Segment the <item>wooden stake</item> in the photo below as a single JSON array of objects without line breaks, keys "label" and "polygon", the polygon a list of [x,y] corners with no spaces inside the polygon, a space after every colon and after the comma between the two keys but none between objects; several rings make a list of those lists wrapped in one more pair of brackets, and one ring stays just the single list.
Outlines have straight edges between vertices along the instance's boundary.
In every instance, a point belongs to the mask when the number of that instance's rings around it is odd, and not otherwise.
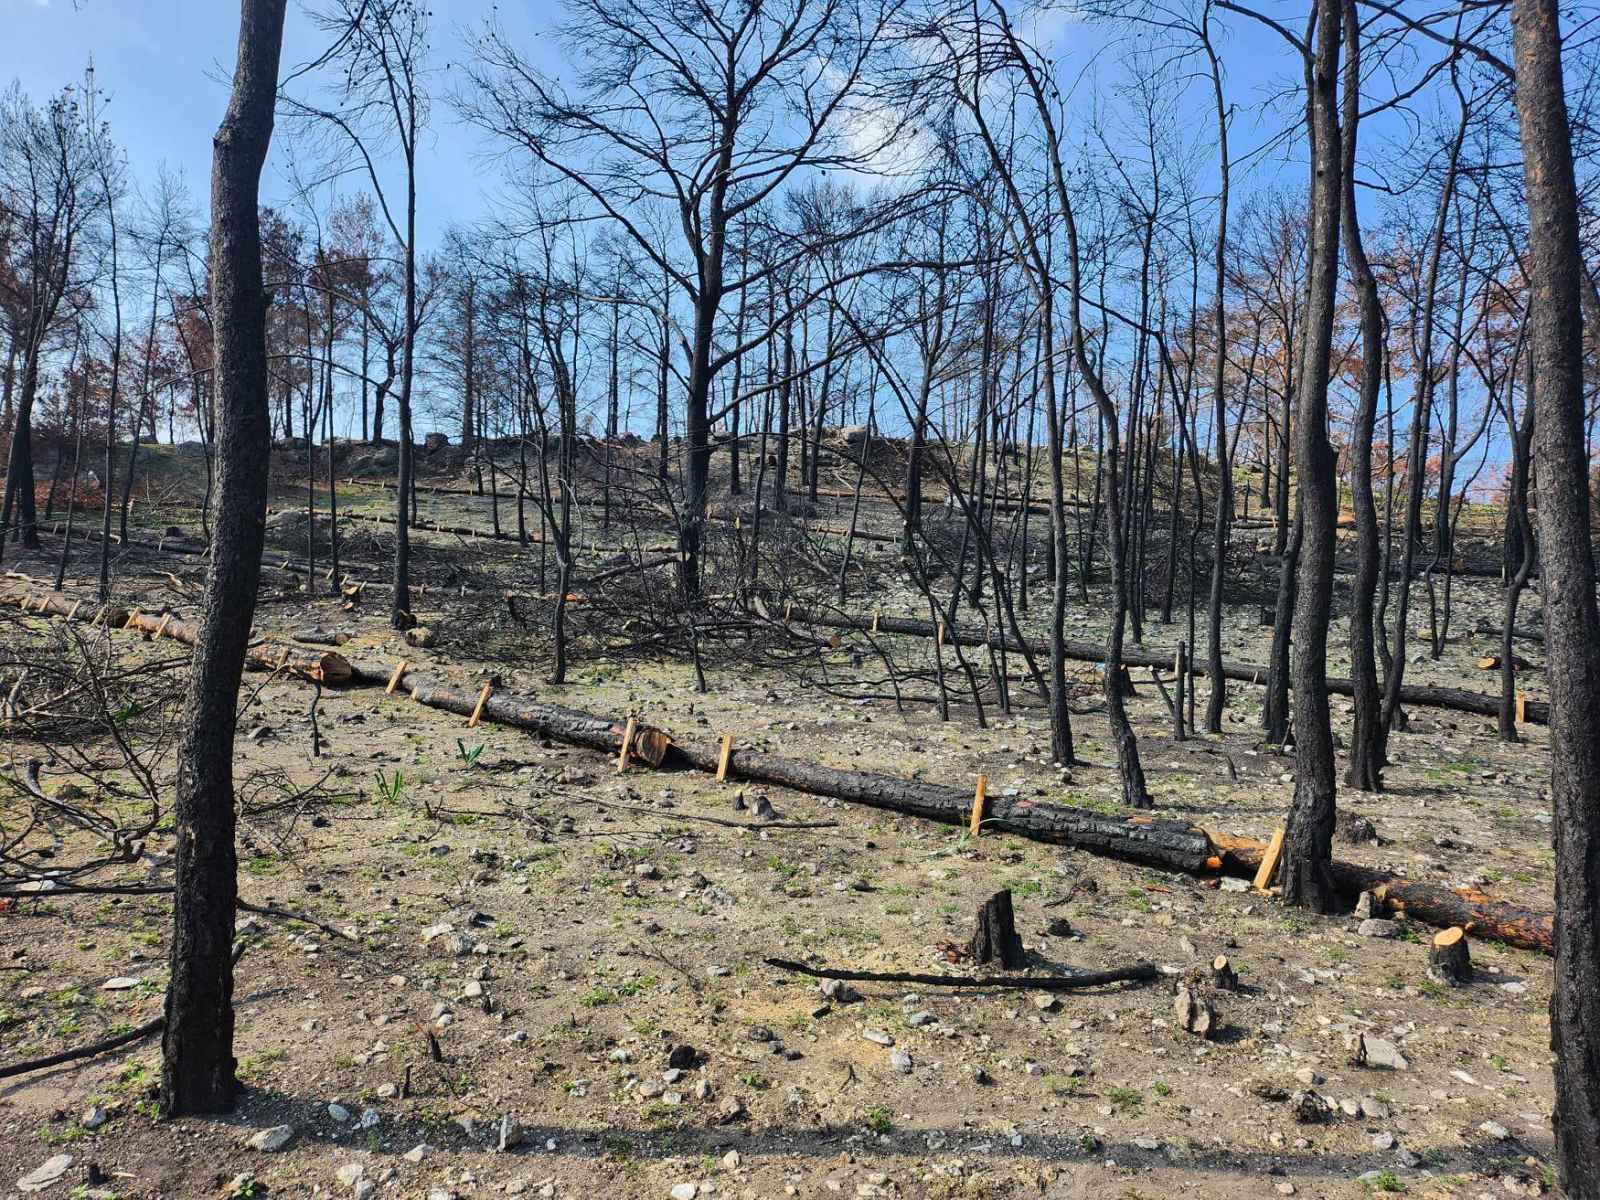
[{"label": "wooden stake", "polygon": [[70,621],[74,619],[79,609],[83,602],[80,597],[73,604],[71,609],[67,615],[67,619]]},{"label": "wooden stake", "polygon": [[1520,724],[1526,722],[1527,697],[1522,693],[1518,691],[1515,695],[1515,721]]},{"label": "wooden stake", "polygon": [[792,608],[792,601],[785,601],[784,614],[783,620],[785,624],[789,624]]},{"label": "wooden stake", "polygon": [[1259,891],[1265,891],[1277,868],[1281,854],[1286,832],[1285,827],[1281,826],[1274,831],[1255,878],[1253,886]]},{"label": "wooden stake", "polygon": [[163,613],[162,618],[155,631],[152,636],[152,640],[159,640],[164,633],[171,620],[171,612]]},{"label": "wooden stake", "polygon": [[625,771],[630,750],[636,726],[636,718],[630,714],[626,723],[616,769],[620,773]]},{"label": "wooden stake", "polygon": [[876,633],[879,631],[879,626],[881,614],[881,608],[874,608],[871,632]]},{"label": "wooden stake", "polygon": [[483,686],[474,709],[468,721],[468,728],[473,728],[477,726],[492,689],[492,683],[486,682]]},{"label": "wooden stake", "polygon": [[139,609],[135,609],[130,612],[123,628],[125,629],[135,627],[140,617]]},{"label": "wooden stake", "polygon": [[392,695],[399,683],[408,665],[407,660],[400,660],[397,664],[393,673],[385,689],[385,694]]},{"label": "wooden stake", "polygon": [[721,783],[725,782],[732,752],[732,735],[724,735],[721,740],[716,776],[716,782]]},{"label": "wooden stake", "polygon": [[938,621],[936,631],[937,637],[936,639],[937,645],[942,646],[945,644],[945,624],[942,619]]},{"label": "wooden stake", "polygon": [[974,799],[969,822],[969,835],[973,837],[978,836],[982,820],[986,795],[987,781],[987,774],[977,774]]}]

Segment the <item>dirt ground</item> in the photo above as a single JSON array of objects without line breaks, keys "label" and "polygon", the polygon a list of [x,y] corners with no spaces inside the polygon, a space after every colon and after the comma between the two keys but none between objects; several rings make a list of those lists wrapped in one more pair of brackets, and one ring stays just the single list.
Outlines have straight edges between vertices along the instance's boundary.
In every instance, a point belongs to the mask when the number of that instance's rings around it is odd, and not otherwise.
[{"label": "dirt ground", "polygon": [[[315,710],[320,754],[312,758],[311,689],[291,679],[251,675],[236,774],[249,781],[240,826],[240,895],[321,923],[242,913],[236,1011],[241,1103],[222,1120],[154,1120],[160,1038],[0,1083],[0,1196],[57,1154],[71,1157],[47,1197],[265,1196],[852,1197],[1481,1196],[1538,1195],[1550,1186],[1549,959],[1474,940],[1475,982],[1455,990],[1427,979],[1427,927],[1362,938],[1355,918],[1323,919],[1287,909],[1273,897],[1000,835],[980,836],[803,794],[633,766],[433,710],[375,689],[322,691]],[[984,771],[992,789],[1110,808],[1119,794],[1103,712],[1075,721],[1082,766],[1053,766],[1044,711],[936,713],[822,695],[776,673],[714,660],[703,696],[688,664],[580,653],[567,686],[546,685],[542,658],[482,660],[483,640],[453,627],[447,591],[421,603],[442,634],[434,650],[404,648],[375,603],[352,615],[269,574],[256,632],[281,633],[316,623],[356,630],[348,655],[434,664],[469,687],[490,672],[526,695],[835,765],[965,784]],[[1488,719],[1419,709],[1394,741],[1384,796],[1339,795],[1340,805],[1371,818],[1382,841],[1335,847],[1340,857],[1549,909],[1552,862],[1543,729],[1508,747]],[[93,1041],[160,1013],[171,929],[166,896],[37,896],[0,910],[0,1065]],[[1224,737],[1173,743],[1160,694],[1137,672],[1133,715],[1159,810],[1220,831],[1267,837],[1291,798],[1293,761],[1260,745],[1260,689],[1234,684]],[[1019,929],[1037,971],[1156,962],[1162,981],[1056,995],[861,984],[827,998],[816,981],[764,964],[769,956],[869,971],[961,972],[946,950],[967,940],[977,904],[1002,886],[1014,893]],[[1497,617],[1499,586],[1485,579],[1458,585],[1460,640],[1409,668],[1408,680],[1494,690],[1472,622]],[[1245,987],[1221,998],[1221,1034],[1203,1041],[1174,1026],[1173,977],[1225,950]],[[128,552],[118,560],[118,597],[155,608],[190,604],[201,567]],[[137,864],[102,874],[101,883],[170,879],[170,827],[162,825]],[[1228,655],[1263,662],[1267,650],[1251,604],[1228,613]],[[50,622],[8,614],[0,638],[17,654],[49,643]],[[1392,1044],[1400,1066],[1353,1066],[1356,1035]],[[172,656],[169,646],[111,634],[123,662]],[[7,838],[30,809],[24,795],[0,798]],[[1098,614],[1074,605],[1068,636],[1094,636]],[[291,1130],[281,1149],[252,1149],[251,1138],[280,1126]],[[751,820],[758,791],[791,829]],[[41,748],[10,735],[10,773]],[[1145,644],[1170,648],[1178,634],[1151,620]],[[45,765],[47,792],[68,781],[64,765]],[[25,557],[7,565],[38,577],[48,565]],[[1335,697],[1335,728],[1348,733],[1347,705]],[[442,562],[456,542],[426,534]]]}]

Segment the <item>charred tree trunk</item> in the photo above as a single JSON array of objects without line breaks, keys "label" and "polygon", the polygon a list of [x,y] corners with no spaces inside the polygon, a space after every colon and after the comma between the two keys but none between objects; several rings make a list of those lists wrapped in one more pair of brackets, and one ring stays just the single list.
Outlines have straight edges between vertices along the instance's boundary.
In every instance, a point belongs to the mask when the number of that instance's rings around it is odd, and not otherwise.
[{"label": "charred tree trunk", "polygon": [[1531,350],[1539,392],[1534,444],[1539,486],[1538,512],[1551,704],[1551,797],[1555,820],[1556,884],[1555,978],[1551,1001],[1551,1036],[1556,1076],[1555,1129],[1561,1182],[1570,1196],[1600,1195],[1600,925],[1593,917],[1600,905],[1600,643],[1600,617],[1596,604],[1584,397],[1578,201],[1564,88],[1558,0],[1514,0],[1512,14],[1516,75],[1516,96],[1527,189],[1531,299]]},{"label": "charred tree trunk", "polygon": [[258,207],[259,181],[272,133],[286,1],[242,0],[237,62],[230,105],[214,140],[211,247],[213,329],[219,406],[220,500],[205,591],[203,629],[194,652],[179,760],[175,813],[174,933],[165,1014],[161,1091],[163,1112],[169,1116],[226,1110],[233,1105],[237,1087],[233,1054],[232,957],[237,882],[234,828],[233,751],[238,691],[259,582],[269,471],[270,434],[265,327],[268,298],[262,279]]},{"label": "charred tree trunk", "polygon": [[1331,845],[1335,819],[1335,766],[1326,677],[1327,629],[1331,613],[1337,503],[1336,463],[1326,429],[1332,334],[1339,259],[1342,161],[1336,92],[1345,0],[1317,0],[1315,57],[1307,65],[1310,92],[1313,184],[1311,194],[1307,307],[1299,390],[1296,407],[1296,467],[1299,474],[1298,508],[1303,524],[1295,614],[1296,642],[1293,665],[1296,768],[1294,796],[1283,847],[1282,873],[1284,902],[1326,913],[1335,911],[1339,898],[1331,869]]}]

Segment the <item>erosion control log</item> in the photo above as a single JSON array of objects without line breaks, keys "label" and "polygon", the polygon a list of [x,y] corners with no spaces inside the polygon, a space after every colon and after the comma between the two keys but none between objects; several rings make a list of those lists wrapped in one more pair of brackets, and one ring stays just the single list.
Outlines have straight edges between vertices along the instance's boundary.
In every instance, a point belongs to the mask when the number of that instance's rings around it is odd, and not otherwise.
[{"label": "erosion control log", "polygon": [[[1490,717],[1498,717],[1501,697],[1465,689],[1403,685],[1399,695],[1403,705],[1438,708]],[[872,631],[874,617],[855,617],[790,606],[788,613],[789,622],[830,628]],[[1021,650],[1017,640],[998,631],[962,630],[947,624],[943,627],[945,643],[956,642],[964,646],[1002,645],[1009,650]],[[931,639],[938,635],[936,627],[930,622],[906,618],[878,616],[876,632]],[[1169,668],[1174,660],[1174,652],[1124,649],[1123,666]],[[1264,666],[1224,662],[1223,673],[1226,679],[1261,685],[1267,681],[1268,669]],[[1105,662],[1104,644],[1069,640],[1063,644],[1066,659],[1096,663]],[[1531,724],[1549,724],[1549,707],[1546,702],[1527,701],[1525,721]],[[1351,679],[1329,676],[1326,689],[1333,694],[1353,696]],[[1027,648],[1037,656],[1049,655],[1048,642],[1030,640]],[[1205,668],[1198,660],[1191,667],[1191,675],[1204,676]]]},{"label": "erosion control log", "polygon": [[[15,605],[30,613],[62,617],[85,623],[95,623],[138,631],[153,638],[170,638],[191,647],[199,636],[199,625],[165,614],[146,614],[138,611],[80,601],[59,593],[20,592],[14,590],[0,593],[0,604]],[[351,665],[342,655],[332,652],[313,652],[280,643],[257,642],[246,649],[247,662],[259,668],[288,671],[329,686],[344,686],[351,681]]]}]

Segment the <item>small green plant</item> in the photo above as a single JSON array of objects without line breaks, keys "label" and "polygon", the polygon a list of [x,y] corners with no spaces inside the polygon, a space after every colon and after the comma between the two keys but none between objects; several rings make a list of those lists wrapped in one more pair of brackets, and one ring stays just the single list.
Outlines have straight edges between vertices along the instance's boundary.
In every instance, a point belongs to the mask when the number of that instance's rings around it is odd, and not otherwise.
[{"label": "small green plant", "polygon": [[756,1091],[764,1091],[771,1087],[771,1081],[760,1074],[752,1073],[747,1073],[740,1076],[740,1082]]},{"label": "small green plant", "polygon": [[1170,1085],[1162,1081],[1155,1081],[1152,1086],[1153,1090],[1158,1096],[1165,1097],[1170,1096],[1173,1090]]},{"label": "small green plant", "polygon": [[397,767],[391,775],[387,775],[381,768],[375,772],[374,777],[376,785],[381,797],[388,803],[393,804],[398,803],[404,794],[406,785],[405,779],[401,770]]},{"label": "small green plant", "polygon": [[1384,1169],[1375,1173],[1367,1182],[1367,1187],[1371,1192],[1396,1193],[1405,1191],[1404,1186],[1392,1170]]},{"label": "small green plant", "polygon": [[463,765],[464,769],[470,769],[474,767],[487,746],[486,741],[470,748],[465,745],[463,739],[456,739],[458,757]]},{"label": "small green plant", "polygon": [[1107,1089],[1106,1094],[1107,1099],[1118,1108],[1132,1108],[1143,1104],[1143,1096],[1138,1090],[1122,1086],[1112,1086]]},{"label": "small green plant", "polygon": [[254,1200],[259,1191],[258,1182],[252,1174],[244,1173],[239,1176],[228,1194],[228,1200]]},{"label": "small green plant", "polygon": [[888,1110],[881,1106],[875,1106],[866,1110],[863,1116],[865,1123],[870,1131],[880,1135],[888,1133],[892,1128],[891,1115]]},{"label": "small green plant", "polygon": [[579,1003],[583,1006],[589,1008],[599,1007],[613,1003],[617,997],[616,993],[604,987],[597,986],[579,998]]}]

